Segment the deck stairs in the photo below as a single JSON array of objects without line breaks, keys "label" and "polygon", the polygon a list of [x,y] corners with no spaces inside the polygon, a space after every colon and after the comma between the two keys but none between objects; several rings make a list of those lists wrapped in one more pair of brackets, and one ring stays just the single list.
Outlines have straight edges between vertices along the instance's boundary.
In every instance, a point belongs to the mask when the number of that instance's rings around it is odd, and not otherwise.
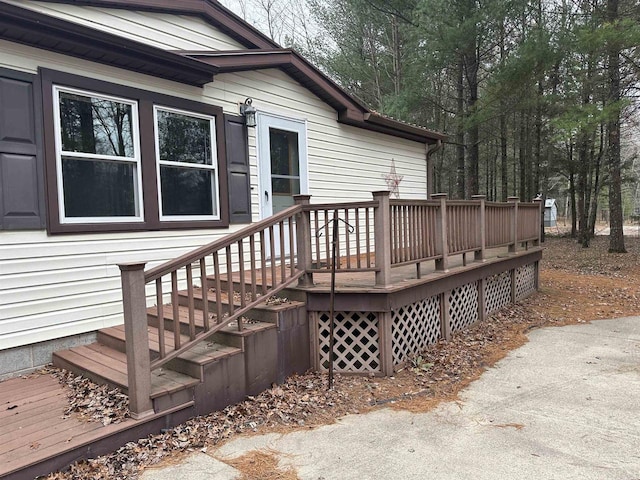
[{"label": "deck stairs", "polygon": [[[242,331],[238,327],[237,321],[231,322],[207,340],[175,358],[163,367],[153,371],[151,395],[155,413],[194,406],[195,389],[206,380],[206,372],[222,364],[226,360],[245,355],[251,337],[277,328],[278,314],[264,302],[256,306],[242,317]],[[84,376],[100,384],[106,384],[119,389],[126,393],[128,388],[125,331],[124,325],[98,330],[96,343],[55,352],[53,356],[53,365]],[[174,318],[174,309],[171,303],[163,306],[165,344],[169,349],[174,347],[174,323],[178,322],[182,343],[189,341],[188,297],[186,291],[180,291],[178,297],[178,319]],[[159,355],[157,307],[147,309],[150,359],[154,360]],[[217,312],[229,311],[229,300],[225,296],[219,311],[215,293],[208,291],[208,314],[211,324],[216,321]],[[204,328],[204,315],[201,288],[194,288],[196,331],[201,332]],[[220,281],[223,289],[227,289],[227,279],[225,275]],[[213,277],[207,277],[208,286],[215,285]],[[236,277],[235,288],[240,284]],[[198,409],[196,413],[207,413]],[[234,305],[238,305],[237,298]]]}]

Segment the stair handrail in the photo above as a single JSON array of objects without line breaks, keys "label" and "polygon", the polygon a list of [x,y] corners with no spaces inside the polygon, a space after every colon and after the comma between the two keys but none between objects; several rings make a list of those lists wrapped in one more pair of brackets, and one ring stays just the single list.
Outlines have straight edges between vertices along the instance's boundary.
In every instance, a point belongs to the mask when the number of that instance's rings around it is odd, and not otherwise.
[{"label": "stair handrail", "polygon": [[187,253],[174,259],[152,268],[145,272],[145,283],[148,283],[167,274],[176,269],[184,267],[197,261],[201,258],[250,236],[278,223],[282,220],[292,216],[302,211],[301,205],[294,205],[276,214],[259,221],[251,224],[237,231]]}]

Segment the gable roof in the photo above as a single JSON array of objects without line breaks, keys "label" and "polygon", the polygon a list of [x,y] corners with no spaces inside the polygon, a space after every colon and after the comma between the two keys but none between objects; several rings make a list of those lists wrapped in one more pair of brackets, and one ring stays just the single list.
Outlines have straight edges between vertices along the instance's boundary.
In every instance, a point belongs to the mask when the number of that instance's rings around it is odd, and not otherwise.
[{"label": "gable roof", "polygon": [[279,45],[261,32],[215,0],[38,0],[48,3],[71,4],[71,5],[115,8],[136,11],[143,11],[192,16],[200,18],[248,48],[279,48]]},{"label": "gable roof", "polygon": [[38,48],[93,61],[190,85],[202,86],[212,81],[218,70],[215,66],[208,64],[135,41],[125,40],[121,37],[60,19],[27,9],[0,2],[0,38]]},{"label": "gable roof", "polygon": [[217,66],[219,74],[273,68],[279,68],[335,109],[338,113],[339,122],[424,143],[435,143],[446,140],[446,135],[418,126],[396,120],[371,110],[362,102],[347,92],[293,49],[256,49],[236,51],[176,51],[181,54]]},{"label": "gable roof", "polygon": [[168,51],[23,8],[0,2],[0,37],[5,39],[134,71],[193,85],[201,86],[212,81],[216,73],[234,72],[278,67],[335,109],[340,123],[346,124],[427,144],[435,144],[446,140],[446,135],[388,117],[371,110],[358,99],[346,91],[294,50],[282,48],[252,26],[214,0],[39,0],[45,2],[132,10],[196,16],[246,46],[248,50],[224,51]]}]

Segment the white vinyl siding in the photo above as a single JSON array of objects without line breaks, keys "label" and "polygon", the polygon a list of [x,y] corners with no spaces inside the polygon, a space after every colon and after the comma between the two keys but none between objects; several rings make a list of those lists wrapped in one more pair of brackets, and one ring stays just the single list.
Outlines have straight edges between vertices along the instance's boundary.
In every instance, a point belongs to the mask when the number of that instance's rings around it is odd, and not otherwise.
[{"label": "white vinyl siding", "polygon": [[[393,158],[398,174],[404,176],[399,188],[402,199],[426,198],[426,166],[425,145],[337,123],[337,112],[284,73],[276,69],[219,75],[202,89],[113,68],[5,41],[0,41],[0,66],[35,73],[40,66],[220,106],[228,113],[238,114],[240,103],[250,96],[257,110],[279,113],[291,118],[307,119],[309,184],[312,203],[372,199],[371,191],[386,190],[385,175],[389,173]],[[118,262],[148,262],[147,268],[155,266],[224,236],[241,226],[227,229],[162,231],[102,234],[70,234],[49,236],[44,232],[0,232],[0,349],[7,348],[87,332],[121,323],[121,295]],[[248,128],[252,192],[252,212],[255,220],[259,217],[255,128]]]},{"label": "white vinyl siding", "polygon": [[58,18],[156,47],[168,50],[235,50],[244,48],[240,43],[198,18],[190,16],[171,15],[152,12],[144,12],[104,8],[40,2],[28,0],[2,0],[9,3]]}]

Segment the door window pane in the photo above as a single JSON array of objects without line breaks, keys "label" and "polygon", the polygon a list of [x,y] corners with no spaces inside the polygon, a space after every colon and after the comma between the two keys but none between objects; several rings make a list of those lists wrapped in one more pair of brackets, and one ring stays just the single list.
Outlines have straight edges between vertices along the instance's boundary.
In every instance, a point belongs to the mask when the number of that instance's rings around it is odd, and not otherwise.
[{"label": "door window pane", "polygon": [[213,172],[208,170],[180,168],[161,166],[162,208],[163,215],[213,215],[215,210],[215,201],[214,189]]},{"label": "door window pane", "polygon": [[299,176],[299,157],[298,136],[297,132],[293,132],[270,128],[270,141],[271,175],[278,175]]},{"label": "door window pane", "polygon": [[62,151],[125,157],[134,157],[132,105],[102,98],[88,96],[67,92],[59,92],[60,127]]},{"label": "door window pane", "polygon": [[280,178],[272,177],[272,191],[273,195],[295,195],[300,194],[300,178]]},{"label": "door window pane", "polygon": [[64,158],[62,162],[62,170],[64,201],[64,212],[66,217],[134,217],[138,215],[136,204],[136,190],[134,186],[136,181],[137,169],[135,164],[131,163]]}]

